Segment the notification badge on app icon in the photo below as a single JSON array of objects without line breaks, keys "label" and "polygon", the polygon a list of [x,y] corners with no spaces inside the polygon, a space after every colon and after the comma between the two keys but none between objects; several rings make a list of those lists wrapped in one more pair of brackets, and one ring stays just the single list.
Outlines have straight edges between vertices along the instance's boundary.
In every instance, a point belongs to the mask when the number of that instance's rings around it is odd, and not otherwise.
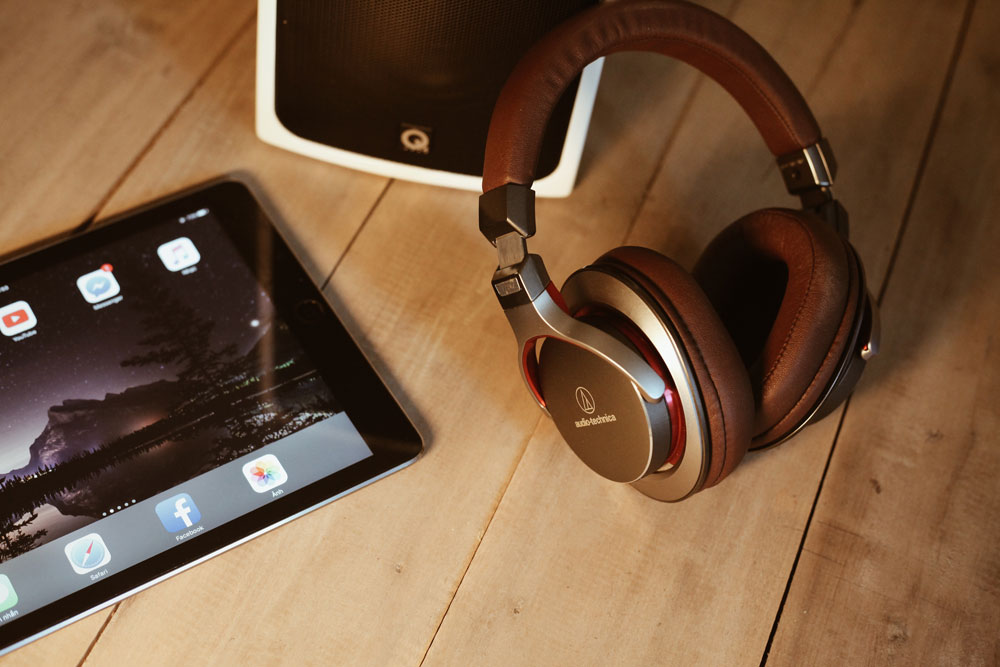
[{"label": "notification badge on app icon", "polygon": [[176,272],[197,264],[201,259],[200,254],[192,241],[186,237],[181,237],[160,245],[157,249],[157,253],[166,268],[172,272]]},{"label": "notification badge on app icon", "polygon": [[110,264],[105,264],[99,269],[81,276],[77,280],[77,287],[87,302],[93,304],[112,298],[120,293],[120,286],[114,275]]},{"label": "notification badge on app icon", "polygon": [[24,301],[17,301],[6,306],[0,309],[0,333],[6,336],[13,336],[33,328],[37,325],[37,319],[28,303]]}]

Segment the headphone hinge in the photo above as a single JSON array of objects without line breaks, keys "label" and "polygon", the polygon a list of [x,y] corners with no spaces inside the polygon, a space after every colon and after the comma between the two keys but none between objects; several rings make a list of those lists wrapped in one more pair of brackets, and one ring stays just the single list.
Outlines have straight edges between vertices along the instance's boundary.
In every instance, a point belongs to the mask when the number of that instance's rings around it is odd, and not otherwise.
[{"label": "headphone hinge", "polygon": [[498,239],[512,232],[516,232],[521,238],[529,238],[535,234],[535,194],[530,186],[514,183],[509,183],[484,193],[479,198],[479,230],[495,247]]},{"label": "headphone hinge", "polygon": [[491,281],[494,292],[504,310],[530,303],[536,299],[548,286],[551,282],[540,256],[536,255],[528,255],[521,262],[511,266],[502,266],[497,269]]}]

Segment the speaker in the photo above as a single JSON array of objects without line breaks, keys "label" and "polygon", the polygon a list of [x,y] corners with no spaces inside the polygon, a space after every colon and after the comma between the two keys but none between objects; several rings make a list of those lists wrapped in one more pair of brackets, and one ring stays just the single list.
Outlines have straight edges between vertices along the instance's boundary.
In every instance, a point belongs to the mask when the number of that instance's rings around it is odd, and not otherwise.
[{"label": "speaker", "polygon": [[[486,138],[493,106],[508,75],[528,48],[561,21],[594,4],[597,0],[377,0],[258,0],[256,131],[262,141],[314,158],[399,179],[474,190],[480,190]],[[557,104],[546,131],[534,186],[538,196],[566,196],[572,191],[600,76],[602,61],[588,67]]]}]

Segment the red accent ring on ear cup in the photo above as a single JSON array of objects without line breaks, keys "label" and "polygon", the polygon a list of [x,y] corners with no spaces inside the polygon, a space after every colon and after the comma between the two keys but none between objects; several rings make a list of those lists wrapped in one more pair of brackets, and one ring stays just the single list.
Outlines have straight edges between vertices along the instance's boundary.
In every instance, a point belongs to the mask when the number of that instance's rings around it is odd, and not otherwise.
[{"label": "red accent ring on ear cup", "polygon": [[551,280],[546,287],[546,291],[552,299],[562,310],[568,314],[570,314],[564,298],[560,291],[555,286]]},{"label": "red accent ring on ear cup", "polygon": [[521,362],[523,366],[524,376],[530,389],[536,400],[544,409],[547,405],[540,389],[540,384],[538,374],[538,364],[536,350],[536,344],[540,337],[536,337],[530,339],[526,342],[522,351],[522,358]]}]

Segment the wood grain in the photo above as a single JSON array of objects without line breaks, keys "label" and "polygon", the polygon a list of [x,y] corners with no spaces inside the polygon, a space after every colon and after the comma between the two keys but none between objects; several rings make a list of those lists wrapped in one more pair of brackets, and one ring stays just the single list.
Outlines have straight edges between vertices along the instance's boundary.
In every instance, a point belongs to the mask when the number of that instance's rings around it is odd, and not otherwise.
[{"label": "wood grain", "polygon": [[217,2],[158,0],[136,3],[107,0],[83,3],[44,1],[0,3],[0,120],[0,202],[0,254],[78,225],[94,214],[104,198],[242,26],[252,18],[255,4],[248,0],[225,0]]},{"label": "wood grain", "polygon": [[977,3],[921,185],[883,302],[884,352],[863,392],[852,401],[773,643],[769,664],[937,664],[988,665],[1000,661],[1000,550],[1000,450],[997,446],[1000,429],[1000,349],[996,335],[1000,328],[1000,231],[997,224],[1000,129],[1000,48],[994,32],[1000,20],[998,3]]},{"label": "wood grain", "polygon": [[[428,655],[427,664],[663,664],[755,664],[760,662],[838,422],[834,416],[800,435],[793,444],[754,456],[720,486],[675,506],[656,504],[629,489],[598,480],[565,448],[551,424],[544,423],[534,436]],[[839,149],[846,175],[852,166],[879,159],[891,148],[905,166],[891,183],[847,181],[847,198],[861,201],[867,232],[857,236],[864,257],[892,245],[947,66],[952,40],[931,37],[958,32],[962,8],[927,2],[902,6],[887,1],[855,6],[814,2],[775,12],[768,2],[742,2],[733,19],[761,41],[807,87],[824,93],[817,109],[843,109],[836,97],[906,90],[906,97],[888,95],[877,115],[833,117],[833,128],[849,127]],[[699,251],[727,220],[760,205],[781,203],[781,187],[769,154],[738,107],[713,84],[703,83],[674,137],[629,239],[651,244],[691,266]],[[861,93],[856,79],[858,62],[881,63],[867,68]],[[901,26],[900,31],[869,39],[888,22]],[[919,61],[920,68],[897,68],[895,59]],[[884,257],[873,269],[876,286],[886,263]],[[908,115],[903,137],[895,116]]]}]

